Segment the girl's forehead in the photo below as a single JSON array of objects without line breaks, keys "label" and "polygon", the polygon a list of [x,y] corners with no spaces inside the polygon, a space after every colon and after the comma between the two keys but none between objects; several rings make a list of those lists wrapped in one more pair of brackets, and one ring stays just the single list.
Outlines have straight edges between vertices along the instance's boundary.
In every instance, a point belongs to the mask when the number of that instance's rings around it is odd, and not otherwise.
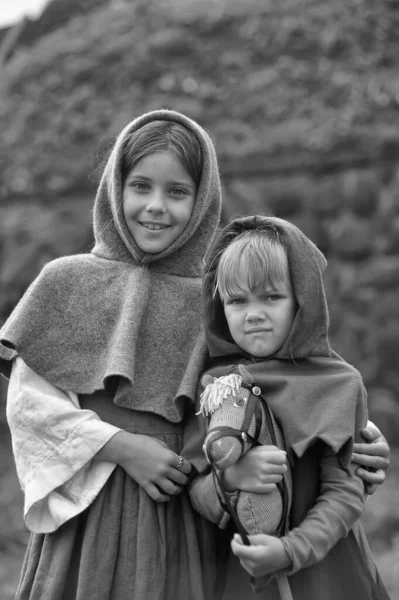
[{"label": "girl's forehead", "polygon": [[139,159],[133,167],[132,171],[144,170],[156,173],[160,170],[169,170],[182,176],[190,177],[189,173],[177,155],[171,150],[152,152]]}]

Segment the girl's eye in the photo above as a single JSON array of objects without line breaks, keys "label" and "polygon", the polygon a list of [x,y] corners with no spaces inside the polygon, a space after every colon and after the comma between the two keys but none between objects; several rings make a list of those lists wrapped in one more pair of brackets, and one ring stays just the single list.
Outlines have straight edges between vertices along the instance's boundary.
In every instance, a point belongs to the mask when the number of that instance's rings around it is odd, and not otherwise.
[{"label": "girl's eye", "polygon": [[131,186],[138,191],[144,191],[148,190],[149,187],[147,183],[137,181],[132,183]]},{"label": "girl's eye", "polygon": [[175,196],[178,196],[187,195],[187,191],[183,189],[179,188],[172,188],[171,190],[171,194]]}]

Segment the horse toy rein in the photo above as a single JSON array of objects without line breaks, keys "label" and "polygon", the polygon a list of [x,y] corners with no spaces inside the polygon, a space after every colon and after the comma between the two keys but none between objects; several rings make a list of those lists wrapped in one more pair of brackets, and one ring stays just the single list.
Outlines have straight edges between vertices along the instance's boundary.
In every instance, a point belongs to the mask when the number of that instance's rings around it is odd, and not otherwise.
[{"label": "horse toy rein", "polygon": [[[208,461],[212,466],[224,501],[224,507],[235,524],[244,544],[251,545],[247,535],[265,533],[279,537],[287,531],[291,491],[291,475],[289,471],[270,493],[261,494],[239,491],[235,509],[224,487],[220,472],[230,467],[252,447],[262,445],[273,445],[284,450],[284,440],[278,425],[259,387],[254,384],[254,380],[244,365],[238,365],[227,375],[217,378],[205,374],[201,381],[204,389],[200,399],[200,409],[198,413],[209,419],[208,430],[203,449]],[[281,598],[288,599],[292,598],[286,576],[276,577]]]}]

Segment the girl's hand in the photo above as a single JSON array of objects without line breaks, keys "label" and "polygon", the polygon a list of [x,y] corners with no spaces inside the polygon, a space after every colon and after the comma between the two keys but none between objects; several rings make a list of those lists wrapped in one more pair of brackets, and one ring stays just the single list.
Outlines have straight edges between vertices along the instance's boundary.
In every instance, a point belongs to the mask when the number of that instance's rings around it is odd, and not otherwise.
[{"label": "girl's hand", "polygon": [[268,493],[275,489],[276,483],[282,480],[282,475],[287,471],[286,460],[286,452],[278,449],[276,446],[258,446],[250,450],[233,465],[224,471],[223,478],[223,482],[227,491],[233,491],[238,489],[256,493]]},{"label": "girl's hand", "polygon": [[261,577],[291,566],[291,561],[285,550],[281,540],[273,536],[262,534],[249,536],[250,546],[244,545],[239,534],[235,534],[231,544],[232,552],[239,558],[242,565],[252,577]]},{"label": "girl's hand", "polygon": [[357,474],[365,480],[365,490],[368,495],[373,494],[379,485],[385,481],[386,476],[386,472],[390,464],[390,449],[387,441],[380,431],[372,422],[368,421],[367,427],[361,431],[362,435],[367,441],[364,443],[354,443],[354,453],[352,457],[353,462],[360,464],[360,468],[357,469]]},{"label": "girl's hand", "polygon": [[158,502],[167,502],[171,495],[178,495],[181,491],[181,487],[188,483],[187,475],[191,470],[191,464],[185,458],[179,470],[177,466],[181,457],[175,453],[163,442],[145,435],[134,434],[124,431],[120,431],[111,439],[97,455],[97,458],[118,464],[143,488],[152,499]]}]

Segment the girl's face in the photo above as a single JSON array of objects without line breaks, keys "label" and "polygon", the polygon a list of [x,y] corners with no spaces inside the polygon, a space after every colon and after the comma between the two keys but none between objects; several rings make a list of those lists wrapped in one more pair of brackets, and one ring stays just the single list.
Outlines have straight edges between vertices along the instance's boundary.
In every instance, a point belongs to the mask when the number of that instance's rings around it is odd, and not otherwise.
[{"label": "girl's face", "polygon": [[173,243],[181,234],[190,220],[196,196],[196,187],[195,183],[183,165],[172,152],[155,152],[144,157],[138,161],[126,177],[123,187],[123,213],[128,228],[138,247],[143,251],[151,254],[160,253]]},{"label": "girl's face", "polygon": [[287,338],[292,326],[297,309],[297,305],[290,281],[288,277],[276,287],[266,286],[262,294],[256,293],[249,289],[245,275],[238,273],[236,279],[237,287],[234,293],[223,299],[225,315],[232,338],[239,347],[254,357],[264,358],[275,354],[283,345]]}]

